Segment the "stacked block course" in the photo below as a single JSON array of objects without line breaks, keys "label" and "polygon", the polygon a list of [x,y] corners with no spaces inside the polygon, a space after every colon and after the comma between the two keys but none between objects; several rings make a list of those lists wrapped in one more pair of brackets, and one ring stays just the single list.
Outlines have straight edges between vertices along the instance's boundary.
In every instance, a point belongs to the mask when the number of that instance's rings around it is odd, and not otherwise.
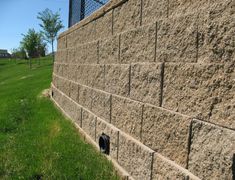
[{"label": "stacked block course", "polygon": [[224,179],[231,180],[235,178],[235,0],[202,0],[198,1],[186,0],[111,0],[108,4],[87,18],[60,35],[58,39],[58,50],[54,67],[52,87],[53,94],[52,98],[63,111],[96,143],[103,132],[110,136],[110,157],[128,172],[129,179],[145,180],[160,179]]}]

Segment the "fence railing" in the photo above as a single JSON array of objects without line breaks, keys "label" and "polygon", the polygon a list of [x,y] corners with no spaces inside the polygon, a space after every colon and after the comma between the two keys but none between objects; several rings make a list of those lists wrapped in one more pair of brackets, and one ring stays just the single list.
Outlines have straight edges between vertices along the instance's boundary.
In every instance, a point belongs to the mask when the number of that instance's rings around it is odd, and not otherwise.
[{"label": "fence railing", "polygon": [[68,27],[70,27],[83,19],[88,16],[101,7],[106,4],[109,0],[70,0],[69,3],[69,20]]}]

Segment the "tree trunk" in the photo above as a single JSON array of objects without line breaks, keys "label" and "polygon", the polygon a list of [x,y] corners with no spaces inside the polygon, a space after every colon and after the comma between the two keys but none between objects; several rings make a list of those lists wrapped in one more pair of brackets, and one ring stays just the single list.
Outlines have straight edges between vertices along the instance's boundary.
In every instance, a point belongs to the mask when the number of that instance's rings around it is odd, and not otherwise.
[{"label": "tree trunk", "polygon": [[52,50],[53,62],[54,64],[54,41],[53,39],[51,43],[52,45]]}]

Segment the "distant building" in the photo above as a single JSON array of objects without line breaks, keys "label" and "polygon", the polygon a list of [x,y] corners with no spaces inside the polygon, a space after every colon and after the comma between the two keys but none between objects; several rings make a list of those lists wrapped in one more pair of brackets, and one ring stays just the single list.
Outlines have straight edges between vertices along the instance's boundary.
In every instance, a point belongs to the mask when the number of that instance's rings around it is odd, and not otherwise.
[{"label": "distant building", "polygon": [[11,55],[9,54],[7,50],[1,49],[0,50],[0,58],[11,58]]}]

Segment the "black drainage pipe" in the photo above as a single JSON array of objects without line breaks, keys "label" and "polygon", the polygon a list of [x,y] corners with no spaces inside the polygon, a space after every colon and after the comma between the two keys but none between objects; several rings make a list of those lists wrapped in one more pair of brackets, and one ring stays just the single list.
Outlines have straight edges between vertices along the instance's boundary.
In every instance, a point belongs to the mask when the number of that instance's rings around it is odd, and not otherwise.
[{"label": "black drainage pipe", "polygon": [[100,151],[105,154],[109,155],[110,151],[110,137],[107,135],[103,133],[102,134],[99,139],[99,143]]}]

